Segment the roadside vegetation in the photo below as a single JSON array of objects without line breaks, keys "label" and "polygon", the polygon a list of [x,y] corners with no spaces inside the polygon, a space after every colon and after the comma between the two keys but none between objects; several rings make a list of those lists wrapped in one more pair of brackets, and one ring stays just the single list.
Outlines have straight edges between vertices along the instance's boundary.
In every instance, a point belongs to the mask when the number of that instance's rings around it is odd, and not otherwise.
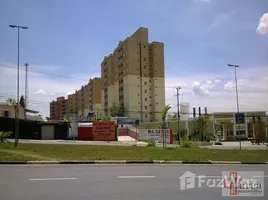
[{"label": "roadside vegetation", "polygon": [[255,151],[245,150],[225,150],[200,148],[192,144],[189,145],[188,141],[183,144],[185,148],[164,148],[154,147],[154,145],[150,145],[150,147],[124,146],[104,146],[82,145],[60,145],[56,144],[52,145],[46,144],[20,144],[16,149],[12,143],[0,143],[0,161],[29,161],[40,160],[51,161],[55,160],[59,161],[80,160],[168,160],[191,161],[206,161],[210,160],[215,161],[232,161],[255,162],[268,162],[268,150],[262,150]]}]

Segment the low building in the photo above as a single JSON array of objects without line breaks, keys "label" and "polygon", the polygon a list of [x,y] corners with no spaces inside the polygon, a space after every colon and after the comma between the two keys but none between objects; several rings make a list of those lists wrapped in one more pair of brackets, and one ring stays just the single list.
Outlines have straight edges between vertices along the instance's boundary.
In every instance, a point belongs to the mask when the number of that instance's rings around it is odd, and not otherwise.
[{"label": "low building", "polygon": [[[224,139],[231,137],[234,137],[240,135],[244,137],[250,138],[254,138],[256,136],[260,135],[265,136],[268,140],[268,116],[266,115],[266,111],[252,111],[250,112],[243,112],[245,119],[243,124],[235,124],[235,113],[231,112],[217,112],[208,114],[207,128],[206,132],[210,134],[219,135]],[[187,130],[187,135],[192,135],[196,127],[195,119],[191,118],[188,120],[180,120],[180,130]],[[139,126],[145,128],[153,129],[154,128],[161,128],[162,123],[158,122],[154,122],[150,123],[144,123]],[[175,120],[170,120],[167,124],[169,128],[173,129],[173,133],[176,133],[178,129],[178,122],[175,118]],[[253,118],[255,115],[255,123]]]},{"label": "low building", "polygon": [[[16,116],[16,110],[14,106],[8,105],[8,103],[2,102],[4,103],[0,103],[0,117],[13,118],[17,117]],[[19,119],[25,119],[25,114],[26,110],[24,108],[20,107],[19,110]]]}]

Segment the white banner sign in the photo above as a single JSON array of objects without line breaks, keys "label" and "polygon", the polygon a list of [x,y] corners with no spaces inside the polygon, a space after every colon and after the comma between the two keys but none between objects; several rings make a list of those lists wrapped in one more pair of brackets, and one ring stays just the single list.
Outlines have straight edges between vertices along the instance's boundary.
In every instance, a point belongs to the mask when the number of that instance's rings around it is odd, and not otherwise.
[{"label": "white banner sign", "polygon": [[170,129],[139,129],[139,135],[138,140],[153,140],[157,141],[161,143],[163,143],[163,135],[165,135],[165,143],[170,144],[172,144],[173,143],[172,132]]}]

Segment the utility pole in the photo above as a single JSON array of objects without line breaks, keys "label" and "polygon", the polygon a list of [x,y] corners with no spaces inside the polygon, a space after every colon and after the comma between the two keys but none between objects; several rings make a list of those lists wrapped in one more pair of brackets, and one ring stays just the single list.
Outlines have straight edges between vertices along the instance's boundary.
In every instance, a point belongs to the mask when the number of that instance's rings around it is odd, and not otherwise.
[{"label": "utility pole", "polygon": [[[234,69],[235,80],[236,92],[236,100],[237,108],[237,112],[236,117],[237,115],[240,119],[239,103],[238,89],[237,78],[237,67],[238,69],[239,65],[228,64],[228,67],[233,67]],[[238,122],[238,126],[239,138],[239,144],[240,150],[242,149],[241,144],[241,139],[240,126],[240,122]],[[235,123],[236,125],[236,122]]]},{"label": "utility pole", "polygon": [[28,67],[29,65],[26,61],[25,66],[25,109],[28,108]]},{"label": "utility pole", "polygon": [[177,88],[176,86],[177,95],[176,93],[177,99],[177,118],[178,122],[177,120],[178,126],[177,136],[178,138],[178,145],[180,145],[180,111],[179,96],[179,90],[183,88],[179,86]]},{"label": "utility pole", "polygon": [[20,108],[19,103],[20,98],[19,95],[19,74],[20,66],[19,68],[20,58],[20,29],[27,29],[29,28],[25,26],[13,25],[9,25],[10,28],[16,28],[17,30],[17,96],[16,109],[15,116],[16,120],[15,131],[15,147],[17,147],[19,140],[19,112]]}]

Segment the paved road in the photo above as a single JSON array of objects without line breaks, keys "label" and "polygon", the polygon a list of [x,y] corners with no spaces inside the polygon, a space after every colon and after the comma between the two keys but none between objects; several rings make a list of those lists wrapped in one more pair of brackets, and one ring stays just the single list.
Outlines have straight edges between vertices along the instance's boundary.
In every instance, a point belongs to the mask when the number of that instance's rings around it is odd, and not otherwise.
[{"label": "paved road", "polygon": [[[214,149],[237,149],[241,148],[239,146],[239,142],[223,142],[222,145],[217,145],[205,146],[205,148]],[[267,150],[268,148],[266,145],[267,144],[254,145],[250,144],[252,143],[248,141],[242,141],[241,143],[241,147],[242,149],[255,150]]]},{"label": "paved road", "polygon": [[[237,170],[242,171],[254,171],[252,170],[264,171],[265,175],[268,175],[268,170],[267,165],[174,165],[67,165],[42,165],[37,166],[0,166],[0,199],[3,200],[51,200],[55,199],[60,200],[117,200],[172,200],[176,199],[189,200],[195,199],[202,200],[228,199],[221,196],[221,188],[209,188],[204,186],[200,188],[185,190],[180,190],[180,182],[179,177],[188,170],[198,175],[204,175],[217,176],[221,175],[221,171]],[[265,189],[265,197],[260,198],[254,197],[249,199],[267,199],[268,191],[268,181],[265,177],[264,191]],[[242,198],[236,197],[236,199],[244,199]]]}]

